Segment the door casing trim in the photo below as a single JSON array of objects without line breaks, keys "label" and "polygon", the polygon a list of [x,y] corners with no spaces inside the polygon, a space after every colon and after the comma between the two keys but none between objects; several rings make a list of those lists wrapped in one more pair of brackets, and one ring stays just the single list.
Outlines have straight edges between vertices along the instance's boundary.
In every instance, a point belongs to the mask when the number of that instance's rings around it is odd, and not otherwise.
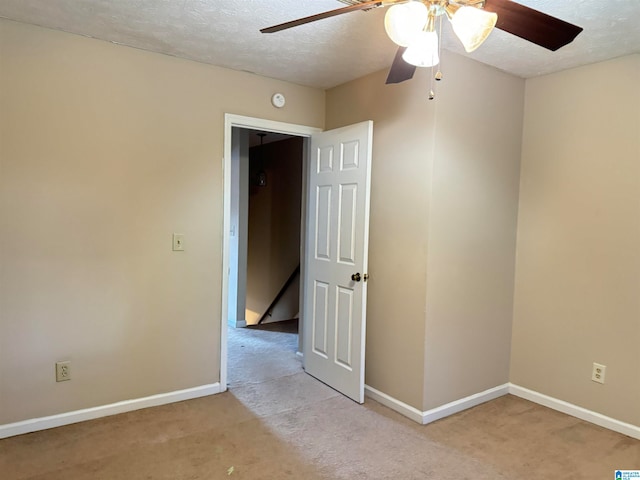
[{"label": "door casing trim", "polygon": [[[222,291],[220,317],[220,370],[219,375],[220,390],[224,392],[227,388],[227,327],[229,281],[229,259],[231,215],[231,170],[232,128],[234,127],[288,134],[308,138],[315,133],[323,131],[319,128],[227,113],[225,113],[224,122],[223,185],[223,233],[222,256]],[[305,216],[307,201],[306,178],[309,156],[308,141],[305,141],[305,147],[303,155],[303,171],[302,188],[303,194],[301,228],[301,260],[304,259],[303,253],[305,242]],[[301,282],[304,278],[305,265],[301,262]],[[300,292],[305,292],[302,283]],[[301,294],[301,305],[305,302]]]}]

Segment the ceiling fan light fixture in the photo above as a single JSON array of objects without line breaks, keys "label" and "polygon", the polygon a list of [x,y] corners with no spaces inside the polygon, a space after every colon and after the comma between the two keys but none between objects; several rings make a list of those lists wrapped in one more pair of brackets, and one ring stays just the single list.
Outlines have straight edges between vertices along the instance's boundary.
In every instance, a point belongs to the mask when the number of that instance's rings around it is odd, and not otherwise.
[{"label": "ceiling fan light fixture", "polygon": [[451,21],[454,32],[461,42],[468,53],[473,52],[485,41],[492,31],[497,21],[497,14],[483,10],[479,8],[470,6],[463,6],[456,10],[451,17]]},{"label": "ceiling fan light fixture", "polygon": [[421,31],[416,36],[403,54],[402,58],[408,63],[417,67],[431,67],[437,65],[439,62],[438,45],[438,38],[435,31]]},{"label": "ceiling fan light fixture", "polygon": [[413,38],[421,32],[425,26],[428,20],[429,11],[425,4],[420,1],[410,1],[406,3],[393,5],[386,11],[384,24],[387,34],[392,41],[400,46],[407,47],[412,43]]}]

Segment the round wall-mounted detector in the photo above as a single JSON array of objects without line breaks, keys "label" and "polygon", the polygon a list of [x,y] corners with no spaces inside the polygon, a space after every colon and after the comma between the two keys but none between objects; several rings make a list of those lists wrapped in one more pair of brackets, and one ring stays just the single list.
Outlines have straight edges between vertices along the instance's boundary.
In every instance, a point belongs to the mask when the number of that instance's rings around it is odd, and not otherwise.
[{"label": "round wall-mounted detector", "polygon": [[284,107],[285,103],[285,98],[283,94],[279,93],[276,93],[272,96],[271,101],[274,107],[279,108],[280,108]]}]

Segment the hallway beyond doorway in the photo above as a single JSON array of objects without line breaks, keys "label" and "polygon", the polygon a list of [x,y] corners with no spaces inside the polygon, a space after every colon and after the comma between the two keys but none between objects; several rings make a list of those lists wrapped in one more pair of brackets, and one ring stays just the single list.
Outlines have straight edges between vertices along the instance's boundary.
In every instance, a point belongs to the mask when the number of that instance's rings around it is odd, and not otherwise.
[{"label": "hallway beyond doorway", "polygon": [[228,327],[228,384],[231,389],[247,384],[260,383],[294,374],[303,372],[301,357],[296,354],[298,347],[298,320],[291,320],[257,326],[241,328]]}]

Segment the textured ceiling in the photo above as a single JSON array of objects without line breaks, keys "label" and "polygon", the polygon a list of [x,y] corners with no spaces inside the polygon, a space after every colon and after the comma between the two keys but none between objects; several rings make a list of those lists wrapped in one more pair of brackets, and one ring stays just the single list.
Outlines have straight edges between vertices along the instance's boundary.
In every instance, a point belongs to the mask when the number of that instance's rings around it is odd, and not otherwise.
[{"label": "textured ceiling", "polygon": [[[335,0],[0,0],[0,17],[88,36],[117,43],[280,79],[308,86],[328,88],[390,66],[396,48],[386,36],[383,29],[384,7],[365,12],[358,11],[273,34],[260,34],[260,28],[344,6]],[[640,0],[518,0],[518,2],[583,27],[583,31],[572,44],[552,52],[498,30],[475,52],[466,56],[525,78],[625,55],[640,52]],[[443,49],[464,54],[446,20],[443,26]]]}]

